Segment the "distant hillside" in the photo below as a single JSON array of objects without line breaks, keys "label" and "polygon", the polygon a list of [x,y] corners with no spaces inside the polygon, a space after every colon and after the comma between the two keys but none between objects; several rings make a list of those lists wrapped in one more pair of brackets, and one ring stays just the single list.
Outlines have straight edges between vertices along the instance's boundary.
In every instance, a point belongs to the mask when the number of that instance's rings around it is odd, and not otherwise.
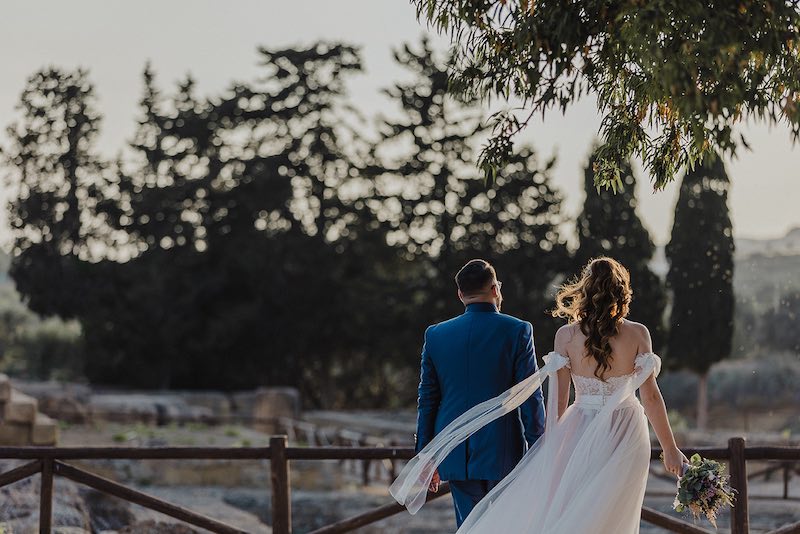
[{"label": "distant hillside", "polygon": [[756,239],[736,238],[737,257],[742,258],[748,258],[759,255],[772,257],[775,256],[793,256],[800,255],[800,226],[790,230],[785,236],[774,239]]},{"label": "distant hillside", "polygon": [[800,253],[793,255],[783,256],[779,255],[769,256],[754,255],[747,258],[737,259],[734,280],[735,292],[739,301],[747,301],[753,305],[754,311],[761,311],[774,308],[780,297],[794,291],[800,291]]},{"label": "distant hillside", "polygon": [[[794,282],[800,283],[800,271],[798,267],[800,263],[800,227],[790,230],[785,236],[773,239],[760,239],[736,238],[736,281],[737,291],[741,288],[748,293],[761,286],[763,281],[771,286],[775,285],[793,287]],[[665,247],[657,247],[650,265],[654,272],[663,278],[667,274],[668,264],[665,254]],[[762,279],[768,272],[774,277],[774,281],[766,281]]]}]

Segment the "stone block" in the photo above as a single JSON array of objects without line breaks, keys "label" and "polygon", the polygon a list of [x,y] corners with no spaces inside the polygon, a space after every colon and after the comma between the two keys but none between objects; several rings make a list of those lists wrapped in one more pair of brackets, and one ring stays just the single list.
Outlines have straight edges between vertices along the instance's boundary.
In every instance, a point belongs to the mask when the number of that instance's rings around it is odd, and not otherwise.
[{"label": "stone block", "polygon": [[13,423],[7,423],[0,424],[0,445],[5,446],[25,446],[30,445],[31,433],[31,425],[27,424]]},{"label": "stone block", "polygon": [[[207,410],[209,414],[214,417],[224,418],[231,415],[233,409],[232,404],[232,400],[227,394],[218,392],[208,391],[199,391],[195,392],[181,392],[180,395],[191,408],[203,408]],[[194,409],[192,413],[202,413]]]},{"label": "stone block", "polygon": [[4,421],[12,423],[33,423],[36,417],[38,406],[36,399],[12,389],[9,400],[5,402],[4,411]]},{"label": "stone block", "polygon": [[10,399],[11,393],[11,383],[8,377],[4,374],[0,374],[0,402],[4,402]]},{"label": "stone block", "polygon": [[277,423],[278,419],[283,417],[297,419],[300,412],[300,395],[297,389],[285,387],[287,388],[261,388],[256,391],[253,409],[254,427],[262,432],[273,433],[280,427]]},{"label": "stone block", "polygon": [[47,415],[69,423],[84,424],[90,420],[88,406],[77,399],[66,397],[61,398],[55,397],[45,397],[43,398],[38,398],[39,410],[43,413]]},{"label": "stone block", "polygon": [[118,392],[110,392],[108,393],[100,393],[92,395],[88,408],[91,420],[121,423],[126,424],[141,422],[147,424],[155,424],[159,417],[157,405],[158,401],[153,395]]},{"label": "stone block", "polygon": [[255,403],[256,395],[256,391],[240,391],[232,394],[231,397],[231,414],[238,418],[248,418],[252,417]]},{"label": "stone block", "polygon": [[36,382],[13,379],[14,389],[32,397],[38,401],[38,410],[51,417],[71,423],[84,423],[88,421],[88,410],[87,406],[91,393],[87,385],[56,382]]},{"label": "stone block", "polygon": [[37,414],[35,421],[31,428],[31,442],[33,445],[44,446],[52,446],[56,444],[58,440],[58,425],[56,421],[43,414]]}]

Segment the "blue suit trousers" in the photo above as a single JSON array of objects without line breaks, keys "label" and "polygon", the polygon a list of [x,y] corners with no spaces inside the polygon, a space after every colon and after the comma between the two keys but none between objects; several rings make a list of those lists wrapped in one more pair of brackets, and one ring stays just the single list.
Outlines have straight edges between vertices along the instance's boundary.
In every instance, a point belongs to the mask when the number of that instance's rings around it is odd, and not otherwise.
[{"label": "blue suit trousers", "polygon": [[449,481],[454,504],[457,524],[459,529],[463,523],[476,505],[500,482],[498,481],[476,480]]}]

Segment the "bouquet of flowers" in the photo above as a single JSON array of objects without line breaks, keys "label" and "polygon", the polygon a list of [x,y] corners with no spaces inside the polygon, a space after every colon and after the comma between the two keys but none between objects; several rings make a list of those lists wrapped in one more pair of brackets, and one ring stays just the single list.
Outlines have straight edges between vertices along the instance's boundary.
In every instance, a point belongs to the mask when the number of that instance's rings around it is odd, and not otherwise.
[{"label": "bouquet of flowers", "polygon": [[733,506],[736,491],[729,486],[729,477],[725,473],[724,467],[718,462],[703,458],[695,453],[690,459],[690,463],[684,465],[684,472],[678,483],[678,491],[673,504],[673,509],[680,513],[688,510],[696,520],[703,514],[715,528],[718,511],[724,506]]}]

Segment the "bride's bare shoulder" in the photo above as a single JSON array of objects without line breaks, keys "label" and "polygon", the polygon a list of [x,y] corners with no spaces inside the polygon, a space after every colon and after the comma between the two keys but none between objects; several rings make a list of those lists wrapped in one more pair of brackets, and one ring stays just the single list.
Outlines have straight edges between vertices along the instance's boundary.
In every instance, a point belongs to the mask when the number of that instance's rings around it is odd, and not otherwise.
[{"label": "bride's bare shoulder", "polygon": [[562,339],[568,342],[572,340],[580,331],[579,325],[575,323],[570,323],[562,326],[557,330],[556,335],[556,339]]},{"label": "bride's bare shoulder", "polygon": [[621,333],[632,342],[636,344],[639,353],[652,351],[652,343],[649,329],[644,324],[632,321],[626,319],[623,323],[621,329]]},{"label": "bride's bare shoulder", "polygon": [[577,334],[580,330],[578,324],[566,324],[558,329],[555,335],[554,344],[554,350],[564,356],[568,356],[569,346],[574,340]]},{"label": "bride's bare shoulder", "polygon": [[622,322],[621,328],[624,332],[626,330],[631,333],[642,333],[649,330],[644,324],[634,321],[625,318]]}]

